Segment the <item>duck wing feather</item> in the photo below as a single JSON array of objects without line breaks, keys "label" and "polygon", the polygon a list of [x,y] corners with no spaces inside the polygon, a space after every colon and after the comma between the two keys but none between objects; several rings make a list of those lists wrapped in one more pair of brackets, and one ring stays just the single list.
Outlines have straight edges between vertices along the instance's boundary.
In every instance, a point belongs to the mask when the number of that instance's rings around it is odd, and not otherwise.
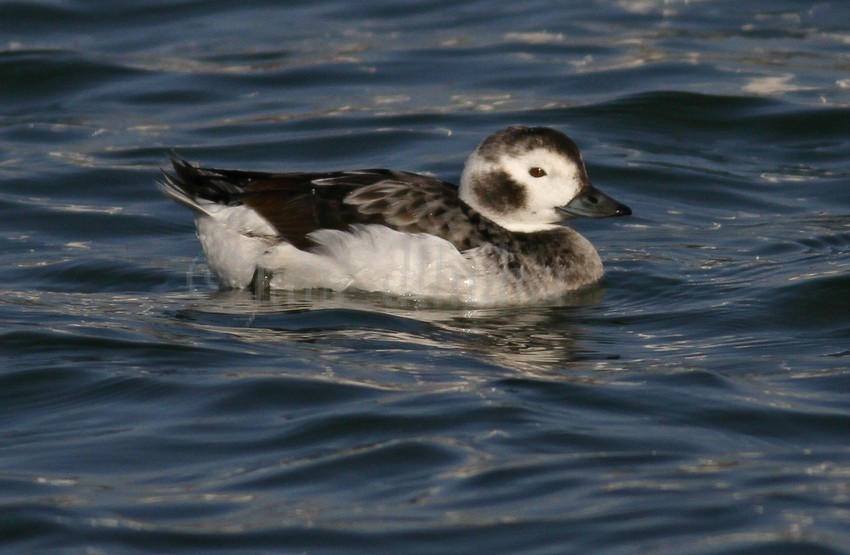
[{"label": "duck wing feather", "polygon": [[196,199],[231,206],[244,205],[254,210],[273,226],[281,238],[301,249],[314,246],[309,233],[322,229],[349,230],[352,225],[380,224],[402,232],[432,234],[450,241],[461,251],[473,248],[500,235],[501,228],[481,216],[459,198],[456,186],[430,176],[384,169],[324,172],[272,173],[199,167],[177,157],[172,157],[173,173],[164,172],[164,182],[159,185],[173,198],[195,209],[204,211]]}]

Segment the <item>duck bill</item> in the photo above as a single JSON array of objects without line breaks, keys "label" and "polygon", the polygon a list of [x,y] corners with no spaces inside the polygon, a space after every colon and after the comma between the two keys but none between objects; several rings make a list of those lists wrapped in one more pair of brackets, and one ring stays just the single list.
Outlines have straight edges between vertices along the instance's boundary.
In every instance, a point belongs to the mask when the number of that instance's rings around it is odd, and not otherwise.
[{"label": "duck bill", "polygon": [[598,190],[594,186],[586,185],[578,195],[565,206],[555,208],[568,219],[577,218],[601,218],[617,216],[627,216],[632,214],[631,208],[619,202]]}]

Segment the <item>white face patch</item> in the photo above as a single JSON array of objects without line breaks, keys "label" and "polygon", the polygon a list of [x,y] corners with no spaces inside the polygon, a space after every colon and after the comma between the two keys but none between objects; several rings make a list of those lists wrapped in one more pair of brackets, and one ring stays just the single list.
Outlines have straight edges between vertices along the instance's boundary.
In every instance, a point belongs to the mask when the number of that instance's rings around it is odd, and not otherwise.
[{"label": "white face patch", "polygon": [[[511,158],[506,156],[501,160],[502,165],[516,181],[525,185],[528,191],[529,206],[539,210],[565,205],[571,201],[579,192],[582,186],[580,169],[573,161],[547,149],[535,149],[519,157]],[[531,173],[532,168],[540,168],[546,174],[540,177],[534,177]]]},{"label": "white face patch", "polygon": [[[461,182],[461,198],[490,219],[509,230],[516,231],[538,231],[552,228],[564,219],[554,208],[566,205],[578,195],[584,184],[584,173],[581,160],[576,161],[560,153],[544,148],[536,148],[518,155],[503,154],[495,163],[485,159],[475,150],[466,165]],[[523,206],[510,207],[506,206],[496,211],[480,205],[470,187],[476,176],[486,175],[500,169],[526,192]]]}]

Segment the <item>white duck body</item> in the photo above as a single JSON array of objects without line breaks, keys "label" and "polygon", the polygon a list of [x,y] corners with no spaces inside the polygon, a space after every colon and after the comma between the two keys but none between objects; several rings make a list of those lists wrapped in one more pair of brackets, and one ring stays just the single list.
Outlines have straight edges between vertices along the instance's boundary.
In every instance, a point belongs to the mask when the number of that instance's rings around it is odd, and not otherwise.
[{"label": "white duck body", "polygon": [[256,287],[258,278],[274,289],[327,288],[337,290],[352,289],[481,305],[520,303],[554,298],[599,280],[603,272],[602,263],[592,243],[562,222],[567,218],[630,215],[630,209],[591,187],[577,146],[561,132],[546,128],[509,127],[485,139],[470,156],[464,168],[460,188],[431,177],[383,169],[317,173],[267,173],[199,168],[174,158],[174,173],[164,173],[164,180],[158,184],[167,196],[193,209],[199,238],[208,263],[224,288]]}]

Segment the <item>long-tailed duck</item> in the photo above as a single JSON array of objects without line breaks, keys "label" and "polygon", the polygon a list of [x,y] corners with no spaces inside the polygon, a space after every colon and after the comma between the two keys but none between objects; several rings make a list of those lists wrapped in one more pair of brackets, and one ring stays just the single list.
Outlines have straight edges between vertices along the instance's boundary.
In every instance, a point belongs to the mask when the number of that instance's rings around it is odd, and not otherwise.
[{"label": "long-tailed duck", "polygon": [[244,288],[258,285],[275,289],[331,288],[337,291],[350,288],[420,298],[440,299],[478,305],[521,303],[554,298],[599,280],[604,272],[600,258],[590,241],[563,223],[571,218],[631,215],[630,209],[591,186],[578,146],[564,134],[551,128],[514,126],[490,135],[470,154],[463,171],[459,188],[433,177],[382,168],[321,173],[267,173],[197,167],[181,159],[172,158],[173,173],[164,171],[158,186],[168,197],[194,210],[198,235],[209,266],[225,288]]}]

